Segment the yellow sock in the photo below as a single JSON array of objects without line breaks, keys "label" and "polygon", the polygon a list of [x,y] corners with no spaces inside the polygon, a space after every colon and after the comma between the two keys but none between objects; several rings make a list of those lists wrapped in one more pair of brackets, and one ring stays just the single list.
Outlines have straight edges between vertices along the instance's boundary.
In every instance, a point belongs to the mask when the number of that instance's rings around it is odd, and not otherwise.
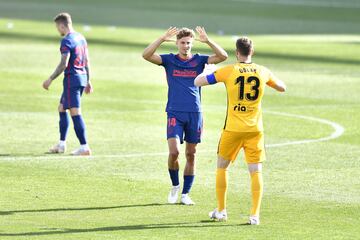
[{"label": "yellow sock", "polygon": [[226,207],[226,200],[227,182],[227,169],[222,168],[218,168],[217,170],[216,179],[216,192],[218,204],[218,211],[221,211],[225,209]]},{"label": "yellow sock", "polygon": [[256,172],[251,173],[251,183],[252,201],[251,216],[259,216],[260,212],[260,208],[263,191],[263,183],[262,172],[260,172],[256,171]]}]

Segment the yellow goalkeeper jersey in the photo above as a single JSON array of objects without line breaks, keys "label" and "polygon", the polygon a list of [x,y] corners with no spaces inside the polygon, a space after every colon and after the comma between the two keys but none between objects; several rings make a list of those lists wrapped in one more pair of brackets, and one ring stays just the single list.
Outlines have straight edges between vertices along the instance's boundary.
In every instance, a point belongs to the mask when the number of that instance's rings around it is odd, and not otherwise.
[{"label": "yellow goalkeeper jersey", "polygon": [[263,131],[261,104],[266,84],[272,86],[276,80],[275,76],[266,68],[260,65],[253,63],[237,63],[220,68],[212,74],[207,76],[207,79],[210,84],[221,82],[225,84],[227,92],[227,114],[225,122],[224,130],[236,132],[256,132]]}]

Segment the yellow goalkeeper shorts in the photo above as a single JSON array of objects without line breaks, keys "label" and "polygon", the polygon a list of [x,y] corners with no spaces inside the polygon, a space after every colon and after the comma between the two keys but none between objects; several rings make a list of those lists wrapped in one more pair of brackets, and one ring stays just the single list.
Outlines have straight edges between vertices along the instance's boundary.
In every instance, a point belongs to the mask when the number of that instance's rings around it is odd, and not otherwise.
[{"label": "yellow goalkeeper shorts", "polygon": [[265,159],[265,151],[264,136],[263,132],[236,132],[228,131],[224,130],[221,136],[218,147],[218,155],[226,160],[235,161],[236,158],[240,150],[243,148],[245,155],[245,159],[247,163],[262,163]]}]

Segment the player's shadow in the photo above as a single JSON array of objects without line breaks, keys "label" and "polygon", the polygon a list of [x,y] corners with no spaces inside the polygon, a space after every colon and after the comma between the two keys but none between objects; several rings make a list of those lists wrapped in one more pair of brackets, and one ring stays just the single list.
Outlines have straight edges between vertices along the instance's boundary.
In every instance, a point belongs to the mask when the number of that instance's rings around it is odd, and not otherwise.
[{"label": "player's shadow", "polygon": [[[210,220],[201,220],[200,223],[214,223],[217,221],[212,220],[208,219]],[[246,223],[237,224],[236,226],[246,226],[250,225],[248,222]],[[233,224],[232,226],[234,226]]]},{"label": "player's shadow", "polygon": [[248,224],[224,224],[216,222],[193,222],[191,223],[178,223],[156,224],[146,224],[132,225],[114,226],[94,228],[85,228],[81,229],[69,228],[44,228],[39,231],[30,232],[10,233],[0,233],[0,237],[3,236],[11,237],[30,236],[45,236],[61,234],[85,233],[94,232],[102,232],[125,231],[145,230],[160,229],[181,229],[181,228],[185,229],[208,228],[217,228],[245,226]]},{"label": "player's shadow", "polygon": [[103,210],[117,209],[128,208],[147,207],[162,206],[166,206],[171,204],[163,203],[150,203],[148,204],[144,204],[124,205],[117,206],[99,207],[90,207],[70,208],[59,208],[39,209],[34,209],[16,210],[4,211],[0,211],[0,215],[10,215],[18,213],[32,213],[53,212],[60,212],[65,211],[63,212],[70,211],[82,211]]},{"label": "player's shadow", "polygon": [[[67,234],[79,233],[100,232],[125,231],[161,229],[173,229],[185,228],[183,229],[192,228],[194,229],[199,228],[229,227],[240,226],[245,226],[249,224],[225,224],[219,223],[209,220],[202,220],[204,221],[196,222],[174,223],[152,224],[127,225],[119,226],[114,226],[94,228],[83,228],[79,229],[73,228],[43,228],[38,231],[29,232],[9,233],[0,233],[0,237],[9,237],[32,236],[43,236]],[[69,208],[60,208],[38,209],[21,210],[5,211],[0,211],[0,215],[9,215],[19,213],[34,213],[49,212],[72,211],[82,211],[103,210],[116,209],[129,208],[163,206],[173,205],[172,204],[154,203],[147,204],[122,205],[118,206],[98,207]]]}]

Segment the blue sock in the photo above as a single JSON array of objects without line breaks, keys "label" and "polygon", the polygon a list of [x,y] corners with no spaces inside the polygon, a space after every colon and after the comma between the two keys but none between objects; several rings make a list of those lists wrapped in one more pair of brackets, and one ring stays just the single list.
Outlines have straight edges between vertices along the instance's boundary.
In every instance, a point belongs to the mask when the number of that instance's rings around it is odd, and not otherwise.
[{"label": "blue sock", "polygon": [[86,141],[85,128],[85,124],[81,115],[75,115],[77,116],[72,116],[74,127],[74,129],[81,145],[83,145],[87,143]]},{"label": "blue sock", "polygon": [[59,112],[59,116],[60,118],[59,122],[60,140],[65,142],[68,131],[69,125],[69,117],[67,113],[68,112]]},{"label": "blue sock", "polygon": [[175,170],[169,169],[169,172],[173,187],[174,186],[178,186],[179,184],[179,179],[178,174],[179,170],[177,169]]},{"label": "blue sock", "polygon": [[184,176],[184,184],[182,194],[187,194],[189,193],[193,183],[195,176],[193,175],[186,175],[188,176]]}]

